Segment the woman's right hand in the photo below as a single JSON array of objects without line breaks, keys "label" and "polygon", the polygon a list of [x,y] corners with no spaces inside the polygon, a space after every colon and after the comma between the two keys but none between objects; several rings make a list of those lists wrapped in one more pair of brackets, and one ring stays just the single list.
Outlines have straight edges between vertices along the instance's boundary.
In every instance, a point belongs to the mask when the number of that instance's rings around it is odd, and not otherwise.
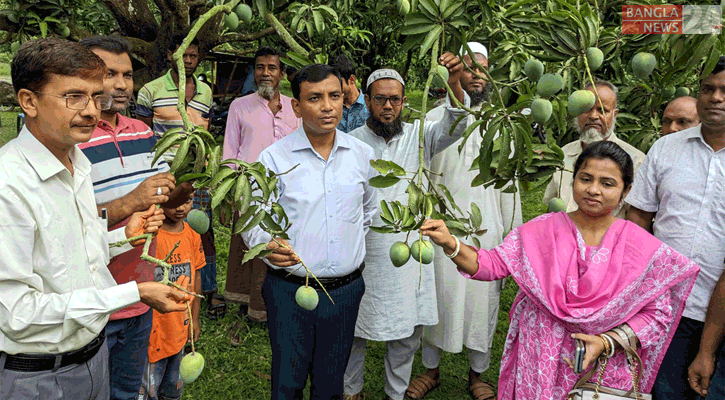
[{"label": "woman's right hand", "polygon": [[428,219],[424,222],[420,228],[421,234],[427,236],[436,244],[442,247],[449,254],[455,251],[456,245],[455,238],[450,234],[444,221]]}]

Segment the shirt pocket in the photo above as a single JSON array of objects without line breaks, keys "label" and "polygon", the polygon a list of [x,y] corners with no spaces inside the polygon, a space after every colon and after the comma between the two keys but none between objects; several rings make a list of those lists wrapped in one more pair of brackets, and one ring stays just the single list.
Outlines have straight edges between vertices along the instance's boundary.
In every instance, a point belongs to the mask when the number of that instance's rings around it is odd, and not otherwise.
[{"label": "shirt pocket", "polygon": [[350,223],[356,223],[361,219],[362,213],[362,209],[363,187],[362,183],[357,183],[353,184],[344,184],[340,185],[338,208],[342,221]]}]

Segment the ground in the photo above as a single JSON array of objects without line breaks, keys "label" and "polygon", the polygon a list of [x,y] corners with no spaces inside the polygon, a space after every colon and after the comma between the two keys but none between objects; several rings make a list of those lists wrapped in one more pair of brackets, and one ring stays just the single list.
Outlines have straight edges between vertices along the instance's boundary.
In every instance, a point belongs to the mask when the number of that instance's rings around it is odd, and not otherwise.
[{"label": "ground", "polygon": [[[229,399],[260,400],[269,398],[269,380],[271,353],[267,331],[259,326],[251,326],[239,347],[232,346],[229,341],[229,330],[235,320],[238,306],[230,304],[226,317],[219,321],[212,321],[201,315],[202,335],[196,346],[198,351],[205,357],[206,366],[198,381],[186,386],[182,398],[199,400],[212,399],[224,400]],[[435,400],[470,399],[467,390],[468,370],[469,366],[466,352],[458,354],[444,354],[441,361],[441,387],[432,392],[426,399]],[[484,381],[496,383],[498,377],[501,354],[508,326],[508,312],[517,290],[516,284],[509,280],[502,294],[497,329],[494,339],[491,367],[483,374]],[[384,399],[384,363],[385,345],[381,342],[369,342],[365,368],[365,391],[368,399]],[[215,221],[219,290],[223,293],[225,283],[229,242],[229,230]],[[524,222],[545,212],[545,206],[541,204],[543,187],[522,194],[522,202]],[[0,138],[0,147],[17,135],[15,125],[17,112],[0,112],[2,131]],[[419,109],[422,96],[422,91],[409,90],[408,99],[412,107]],[[413,377],[426,369],[421,364],[419,351],[414,362]],[[0,63],[0,76],[9,74]]]}]

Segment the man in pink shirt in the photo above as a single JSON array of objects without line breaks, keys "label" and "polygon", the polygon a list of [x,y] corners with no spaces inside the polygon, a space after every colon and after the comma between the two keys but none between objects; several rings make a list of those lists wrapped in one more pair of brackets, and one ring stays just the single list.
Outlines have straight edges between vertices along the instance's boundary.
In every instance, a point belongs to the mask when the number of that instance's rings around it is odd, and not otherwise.
[{"label": "man in pink shirt", "polygon": [[[280,57],[284,55],[272,47],[260,47],[255,54],[254,81],[258,89],[255,93],[235,99],[230,107],[225,134],[223,150],[223,159],[235,158],[251,163],[256,161],[260,154],[265,148],[296,130],[301,125],[301,119],[296,116],[292,108],[291,99],[279,92],[279,84],[285,73]],[[266,266],[260,259],[255,259],[245,264],[240,263],[247,248],[239,234],[231,238],[228,262],[227,282],[224,297],[229,301],[240,303],[240,318],[253,322],[266,323],[267,319],[266,309],[261,293],[261,286],[266,274]],[[242,325],[240,321],[231,328],[230,337],[232,344],[238,344]]]}]

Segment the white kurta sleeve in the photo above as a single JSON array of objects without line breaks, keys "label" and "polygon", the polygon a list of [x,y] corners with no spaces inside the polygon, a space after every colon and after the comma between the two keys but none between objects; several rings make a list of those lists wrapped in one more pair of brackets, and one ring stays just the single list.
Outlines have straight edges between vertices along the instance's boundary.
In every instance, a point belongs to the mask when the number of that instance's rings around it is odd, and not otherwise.
[{"label": "white kurta sleeve", "polygon": [[[468,113],[464,110],[451,107],[450,99],[447,95],[446,103],[443,107],[443,117],[437,121],[426,121],[424,130],[426,163],[429,163],[433,156],[447,148],[460,139],[468,126],[469,118],[463,118],[456,126],[451,136],[451,129],[458,118],[463,115]],[[464,90],[464,105],[470,108],[470,98]]]}]

